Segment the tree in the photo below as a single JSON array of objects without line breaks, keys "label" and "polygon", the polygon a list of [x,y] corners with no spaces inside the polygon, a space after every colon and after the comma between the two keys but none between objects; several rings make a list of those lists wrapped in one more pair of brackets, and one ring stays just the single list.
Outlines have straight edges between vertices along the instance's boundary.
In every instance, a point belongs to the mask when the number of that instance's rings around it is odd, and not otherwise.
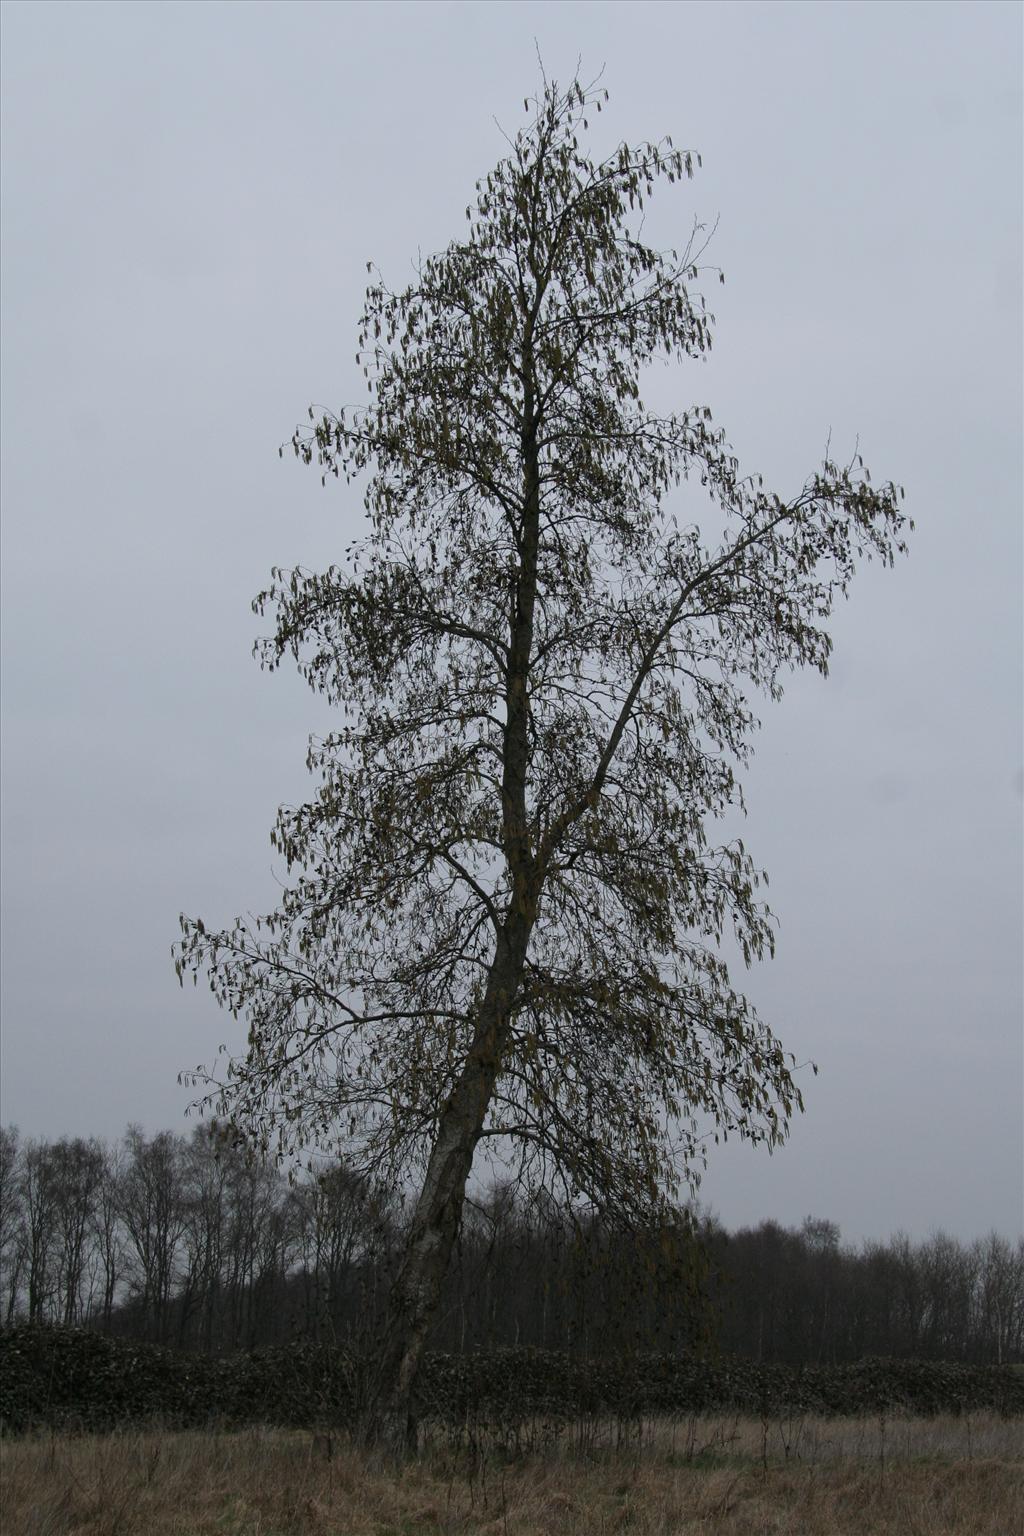
[{"label": "tree", "polygon": [[58,1241],[53,1150],[48,1143],[32,1140],[25,1144],[21,1160],[18,1195],[23,1216],[28,1322],[41,1323],[49,1317],[56,1288],[54,1261]]},{"label": "tree", "polygon": [[386,1270],[391,1212],[386,1192],[373,1188],[341,1162],[321,1168],[292,1190],[291,1205],[299,1240],[302,1286],[306,1301],[306,1332],[319,1340],[354,1334],[362,1314],[373,1312],[372,1299],[365,1294],[367,1279],[381,1269]]},{"label": "tree", "polygon": [[143,1323],[151,1323],[153,1341],[160,1343],[167,1341],[171,1304],[179,1276],[182,1239],[186,1228],[187,1214],[182,1191],[183,1147],[170,1131],[157,1133],[148,1141],[139,1125],[128,1125],[123,1142],[124,1154],[118,1190],[118,1214],[125,1233],[125,1247],[129,1262],[131,1291],[138,1302]]},{"label": "tree", "polygon": [[10,1324],[14,1318],[27,1251],[27,1232],[22,1197],[22,1153],[17,1126],[0,1127],[0,1324]]},{"label": "tree", "polygon": [[99,1307],[99,1316],[102,1328],[109,1330],[111,1323],[125,1259],[126,1239],[120,1216],[121,1192],[125,1157],[124,1148],[116,1143],[106,1148],[105,1174],[99,1189],[93,1219],[93,1232],[95,1247],[95,1265],[102,1284],[102,1300]]},{"label": "tree", "polygon": [[101,1193],[107,1177],[107,1160],[104,1147],[96,1140],[64,1137],[48,1148],[50,1175],[49,1182],[50,1200],[56,1231],[56,1292],[60,1320],[69,1327],[81,1322],[92,1310],[92,1291],[96,1278],[93,1272],[95,1222],[100,1213]]},{"label": "tree", "polygon": [[[391,1414],[410,1420],[418,1368],[478,1147],[510,1151],[518,1178],[549,1182],[621,1223],[658,1218],[700,1158],[705,1123],[773,1145],[801,1100],[780,1042],[731,983],[720,945],[732,933],[747,963],[773,950],[773,924],[742,842],[714,840],[713,823],[743,801],[738,778],[756,724],[748,694],[779,696],[787,668],[828,669],[827,618],[862,556],[891,564],[907,526],[893,484],[874,488],[858,457],[844,469],[827,460],[793,496],[774,495],[740,469],[705,407],[659,416],[642,402],[643,372],[655,358],[698,359],[709,349],[713,319],[698,293],[701,227],[680,255],[644,244],[641,216],[656,181],[691,177],[695,159],[663,140],[592,160],[579,141],[605,94],[575,82],[564,92],[547,83],[505,158],[479,186],[465,237],[420,264],[414,282],[396,293],[376,275],[368,288],[358,353],[370,390],[367,408],[316,415],[292,446],[325,477],[367,475],[368,536],[327,572],[277,571],[253,608],[276,615],[274,632],[257,650],[269,669],[291,656],[309,685],[345,713],[338,731],[310,744],[308,766],[320,783],[308,804],[280,810],[272,840],[293,875],[276,912],[216,931],[183,916],[177,973],[205,974],[219,1003],[248,1023],[248,1045],[221,1081],[199,1071],[207,1103],[263,1144],[343,1143],[354,1166],[419,1173],[419,1191],[395,1288],[378,1389]],[[711,502],[708,533],[676,520],[697,480]]]},{"label": "tree", "polygon": [[1024,1339],[1024,1239],[1018,1239],[1015,1247],[994,1231],[974,1248],[978,1293],[978,1347],[983,1357],[1002,1365],[1005,1358],[1019,1357]]}]

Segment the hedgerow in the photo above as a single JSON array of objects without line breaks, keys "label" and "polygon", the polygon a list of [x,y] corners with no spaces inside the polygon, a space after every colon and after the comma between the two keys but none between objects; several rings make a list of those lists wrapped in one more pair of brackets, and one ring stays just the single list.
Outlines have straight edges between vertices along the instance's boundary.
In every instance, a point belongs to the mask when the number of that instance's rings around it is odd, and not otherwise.
[{"label": "hedgerow", "polygon": [[[423,1416],[448,1425],[471,1423],[510,1425],[539,1415],[562,1421],[582,1415],[604,1415],[622,1419],[719,1411],[759,1415],[796,1412],[840,1416],[897,1411],[925,1415],[985,1409],[1024,1418],[1024,1373],[1014,1368],[870,1358],[854,1365],[797,1368],[751,1361],[647,1354],[594,1360],[535,1350],[495,1350],[468,1355],[428,1355],[421,1391]],[[262,1423],[296,1427],[351,1422],[358,1412],[365,1362],[344,1348],[303,1342],[218,1359],[114,1339],[86,1330],[22,1325],[0,1330],[0,1430],[14,1434],[42,1428],[100,1430],[155,1421],[174,1428]]]}]

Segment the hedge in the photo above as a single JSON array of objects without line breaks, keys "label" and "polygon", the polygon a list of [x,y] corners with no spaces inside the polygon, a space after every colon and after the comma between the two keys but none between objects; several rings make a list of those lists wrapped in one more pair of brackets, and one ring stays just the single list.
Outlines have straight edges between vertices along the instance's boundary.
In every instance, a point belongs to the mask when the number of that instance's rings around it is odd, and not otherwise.
[{"label": "hedge", "polygon": [[[593,1360],[534,1350],[497,1350],[461,1356],[434,1354],[426,1358],[421,1391],[423,1416],[441,1423],[512,1424],[542,1415],[561,1421],[587,1415],[624,1419],[718,1411],[748,1414],[809,1413],[837,1416],[897,1411],[925,1415],[987,1409],[1008,1416],[1024,1416],[1024,1373],[1015,1367],[975,1366],[896,1359],[868,1359],[853,1365],[795,1368],[740,1359],[643,1355]],[[350,1422],[356,1413],[365,1363],[343,1348],[302,1342],[218,1359],[113,1339],[86,1330],[20,1325],[0,1331],[0,1431],[14,1434],[42,1428],[101,1430],[158,1421],[170,1427],[265,1424],[299,1427]]]}]

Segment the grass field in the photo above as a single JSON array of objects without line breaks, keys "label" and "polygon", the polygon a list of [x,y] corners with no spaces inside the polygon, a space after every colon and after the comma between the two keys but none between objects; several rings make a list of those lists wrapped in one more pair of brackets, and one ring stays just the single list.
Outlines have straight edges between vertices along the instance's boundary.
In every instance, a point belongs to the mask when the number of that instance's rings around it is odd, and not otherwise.
[{"label": "grass field", "polygon": [[959,1418],[833,1420],[798,1418],[766,1422],[722,1417],[648,1425],[625,1440],[610,1428],[581,1423],[544,1444],[543,1426],[537,1426],[534,1448],[518,1456],[493,1448],[429,1444],[420,1458],[398,1469],[342,1441],[287,1431],[153,1433],[6,1440],[0,1447],[3,1536],[310,1536],[611,1536],[672,1536],[836,1533],[841,1536],[939,1536],[939,1532],[1018,1536],[1024,1531],[1024,1423],[976,1413]]}]

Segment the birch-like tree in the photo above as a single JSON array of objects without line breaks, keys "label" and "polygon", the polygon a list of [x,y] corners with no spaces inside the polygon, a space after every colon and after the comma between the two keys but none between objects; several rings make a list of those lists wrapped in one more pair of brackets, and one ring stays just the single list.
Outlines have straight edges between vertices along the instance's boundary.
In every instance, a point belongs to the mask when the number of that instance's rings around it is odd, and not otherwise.
[{"label": "birch-like tree", "polygon": [[258,654],[269,669],[288,659],[340,711],[337,731],[309,746],[316,789],[307,804],[280,810],[272,840],[290,873],[278,910],[217,931],[184,917],[177,971],[206,976],[219,1002],[248,1025],[248,1043],[219,1079],[200,1073],[210,1106],[264,1146],[328,1145],[360,1168],[416,1178],[417,1194],[380,1359],[379,1391],[390,1417],[414,1419],[417,1370],[457,1231],[473,1160],[485,1148],[512,1160],[515,1173],[624,1222],[659,1220],[700,1162],[708,1125],[773,1145],[801,1102],[789,1056],[729,978],[722,942],[734,940],[747,963],[772,951],[774,929],[751,857],[715,827],[742,799],[737,773],[750,753],[755,694],[778,698],[788,669],[828,667],[827,617],[863,557],[891,563],[907,526],[894,485],[873,486],[859,458],[843,469],[830,461],[783,495],[746,476],[703,406],[658,414],[643,402],[649,363],[700,359],[710,346],[712,318],[701,295],[701,228],[678,253],[644,243],[643,212],[657,182],[686,182],[697,160],[665,139],[592,159],[581,141],[605,94],[575,82],[565,92],[546,84],[502,163],[478,185],[463,237],[421,263],[410,286],[395,292],[371,269],[358,350],[370,391],[366,408],[311,414],[292,446],[324,476],[364,480],[368,531],[342,563],[321,573],[277,571],[253,607],[275,621]]}]

